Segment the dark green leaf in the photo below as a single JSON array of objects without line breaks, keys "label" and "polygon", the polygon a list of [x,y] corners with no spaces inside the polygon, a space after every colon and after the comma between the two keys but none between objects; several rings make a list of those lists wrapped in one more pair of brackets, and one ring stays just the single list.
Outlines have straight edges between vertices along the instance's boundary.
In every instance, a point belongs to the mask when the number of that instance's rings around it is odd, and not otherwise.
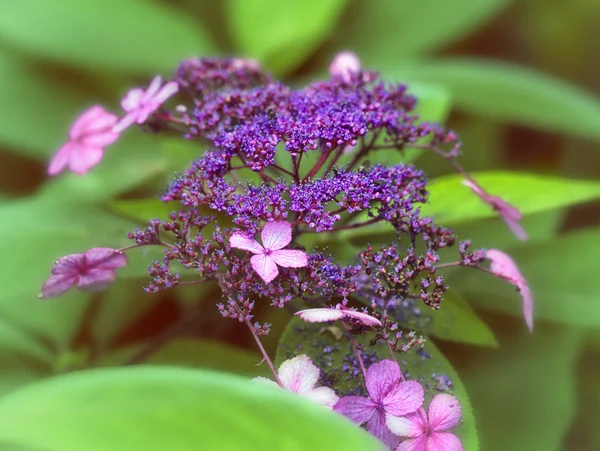
[{"label": "dark green leaf", "polygon": [[0,400],[0,440],[28,446],[39,446],[48,451],[84,450],[88,451],[175,450],[179,451],[204,449],[289,450],[321,449],[325,450],[380,449],[377,441],[337,414],[289,392],[223,373],[168,367],[146,366],[121,369],[95,370],[69,374],[28,386],[11,394]]}]

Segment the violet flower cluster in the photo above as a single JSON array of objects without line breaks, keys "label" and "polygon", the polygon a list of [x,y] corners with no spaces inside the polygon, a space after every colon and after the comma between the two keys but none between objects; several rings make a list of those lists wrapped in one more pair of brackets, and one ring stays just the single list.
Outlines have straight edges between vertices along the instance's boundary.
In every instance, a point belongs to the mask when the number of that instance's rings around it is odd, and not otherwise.
[{"label": "violet flower cluster", "polygon": [[[414,112],[416,101],[404,85],[383,83],[376,73],[363,71],[356,56],[347,52],[338,55],[330,67],[331,77],[297,90],[271,78],[255,61],[239,59],[194,59],[183,62],[166,85],[157,76],[146,90],[132,89],[121,102],[125,114],[120,118],[96,105],[82,115],[71,128],[70,139],[51,161],[48,171],[52,176],[67,167],[81,175],[100,162],[105,146],[112,144],[126,128],[136,123],[155,132],[181,136],[185,140],[208,143],[210,148],[168,186],[161,199],[173,208],[168,221],[150,220],[147,227],[129,233],[134,244],[119,250],[94,249],[59,260],[42,289],[41,298],[57,296],[73,286],[85,289],[104,287],[115,279],[115,269],[127,263],[123,251],[140,246],[161,246],[165,255],[150,265],[147,292],[157,292],[185,283],[216,283],[223,294],[217,307],[223,316],[246,323],[256,339],[269,332],[269,325],[257,323],[252,312],[257,301],[291,309],[308,322],[341,321],[350,337],[373,328],[376,340],[385,343],[392,352],[404,352],[423,342],[413,334],[401,334],[401,309],[419,302],[436,310],[441,307],[447,287],[442,270],[450,266],[474,267],[512,282],[523,295],[526,323],[532,328],[532,301],[528,286],[509,256],[499,251],[470,250],[468,241],[459,242],[453,232],[421,214],[420,206],[428,201],[427,176],[415,166],[370,164],[368,159],[379,152],[396,153],[400,162],[405,148],[417,147],[428,149],[452,162],[476,194],[502,214],[522,238],[518,210],[486,192],[454,161],[461,148],[455,134],[437,125],[421,122]],[[390,447],[406,450],[461,450],[460,440],[448,432],[460,422],[460,405],[453,397],[433,398],[427,415],[423,409],[423,389],[416,381],[405,381],[396,363],[387,359],[371,365],[367,371],[359,360],[369,397],[337,396],[329,387],[314,388],[320,374],[310,359],[304,357],[284,363],[277,372],[266,354],[278,386],[315,399],[361,424]],[[379,223],[387,223],[397,239],[380,247],[367,244],[349,261],[338,256],[332,244],[344,245],[340,232],[372,227]],[[442,261],[441,250],[454,248],[454,259]],[[167,110],[162,104],[177,93],[175,109]]]}]

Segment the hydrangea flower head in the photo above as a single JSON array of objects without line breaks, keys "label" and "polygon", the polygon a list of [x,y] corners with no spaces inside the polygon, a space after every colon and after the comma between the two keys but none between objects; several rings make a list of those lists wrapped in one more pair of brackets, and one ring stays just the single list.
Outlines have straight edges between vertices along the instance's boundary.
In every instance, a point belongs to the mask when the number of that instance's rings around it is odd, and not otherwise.
[{"label": "hydrangea flower head", "polygon": [[75,121],[70,130],[68,142],[61,147],[51,160],[47,170],[49,175],[56,175],[66,167],[78,174],[84,174],[101,161],[104,147],[113,143],[120,135],[112,129],[119,117],[105,111],[101,106],[96,105],[83,112]]},{"label": "hydrangea flower head", "polygon": [[337,304],[335,308],[317,308],[302,310],[294,313],[305,321],[314,323],[327,322],[343,319],[352,319],[367,326],[383,326],[380,320],[366,313],[359,312],[353,309],[347,308],[340,304]]},{"label": "hydrangea flower head", "polygon": [[448,432],[458,426],[461,419],[461,406],[456,398],[447,394],[438,394],[432,399],[427,415],[422,408],[414,413],[399,417],[390,415],[386,415],[386,423],[389,429],[395,434],[406,439],[398,447],[395,451],[463,451],[462,444],[456,435]]},{"label": "hydrangea flower head", "polygon": [[261,234],[262,245],[253,239],[248,238],[239,233],[233,233],[229,240],[230,246],[236,248],[252,252],[255,255],[251,257],[250,261],[253,269],[267,284],[277,277],[279,273],[277,266],[298,268],[307,266],[308,262],[307,254],[300,250],[282,249],[292,241],[292,228],[289,222],[284,221],[266,222]]},{"label": "hydrangea flower head", "polygon": [[[284,389],[300,395],[332,409],[338,401],[338,397],[332,389],[327,387],[315,387],[318,381],[320,374],[320,370],[307,355],[299,355],[282,363],[278,371],[278,376]],[[256,377],[253,379],[279,386],[275,382],[263,377]]]},{"label": "hydrangea flower head", "polygon": [[82,290],[91,292],[105,290],[116,278],[115,268],[126,266],[128,259],[121,251],[109,248],[93,248],[82,254],[73,254],[60,258],[52,268],[52,275],[43,285],[39,298],[46,299],[59,296],[74,286]]},{"label": "hydrangea flower head", "polygon": [[386,425],[386,415],[401,416],[414,412],[422,406],[424,398],[424,392],[422,386],[416,381],[403,381],[401,371],[397,363],[391,360],[383,360],[370,366],[367,371],[366,378],[367,397],[351,396],[346,396],[340,399],[334,409],[358,424],[366,423],[366,428],[370,433],[384,442],[388,447],[393,448],[398,444],[399,440],[389,429]]},{"label": "hydrangea flower head", "polygon": [[145,91],[140,88],[131,89],[123,99],[121,105],[126,114],[115,126],[113,130],[118,133],[122,131],[134,123],[141,124],[145,122],[151,114],[159,108],[166,100],[177,92],[179,88],[177,83],[173,81],[168,82],[161,89],[162,79],[160,76],[156,76]]}]

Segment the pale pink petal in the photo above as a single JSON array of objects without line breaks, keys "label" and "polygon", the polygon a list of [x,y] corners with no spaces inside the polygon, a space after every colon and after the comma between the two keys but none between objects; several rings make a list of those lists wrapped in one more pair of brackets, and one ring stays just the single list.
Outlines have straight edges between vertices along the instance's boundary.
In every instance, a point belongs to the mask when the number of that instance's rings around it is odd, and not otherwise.
[{"label": "pale pink petal", "polygon": [[83,254],[86,264],[97,269],[113,269],[126,266],[128,262],[127,256],[121,251],[110,248],[92,248]]},{"label": "pale pink petal", "polygon": [[410,381],[403,381],[392,388],[384,398],[382,402],[385,410],[388,413],[395,416],[402,416],[414,412],[423,405],[424,397],[424,392],[420,383],[411,379]]},{"label": "pale pink petal", "polygon": [[152,101],[152,100],[159,90],[162,83],[162,78],[159,74],[152,79],[150,84],[146,90],[142,99],[140,103],[146,103]]},{"label": "pale pink petal", "polygon": [[522,297],[523,309],[523,315],[529,330],[531,332],[533,331],[534,323],[534,319],[533,314],[534,310],[534,306],[531,292],[527,284],[523,281],[522,283],[518,285],[519,291]]},{"label": "pale pink petal", "polygon": [[68,163],[68,166],[71,171],[81,175],[86,173],[94,166],[100,162],[103,156],[103,149],[95,147],[88,147],[81,145],[77,145],[71,153]]},{"label": "pale pink petal", "polygon": [[119,134],[113,131],[112,127],[111,129],[102,132],[98,132],[95,134],[83,136],[79,141],[83,145],[93,147],[104,147],[113,143],[119,138]]},{"label": "pale pink petal", "polygon": [[416,439],[412,439],[404,440],[396,449],[396,451],[431,451],[427,446],[428,443],[427,436],[422,436]]},{"label": "pale pink petal", "polygon": [[265,283],[269,283],[276,278],[279,273],[277,266],[273,260],[269,256],[262,254],[258,254],[251,257],[250,261],[252,267]]},{"label": "pale pink petal", "polygon": [[169,98],[173,95],[178,92],[179,87],[177,83],[172,81],[166,84],[153,98],[152,101],[157,107],[161,105]]},{"label": "pale pink petal", "polygon": [[367,423],[366,428],[372,435],[376,437],[380,440],[390,449],[395,449],[399,443],[400,439],[389,430],[386,424],[385,417],[385,413],[377,409],[376,411],[369,421]]},{"label": "pale pink petal", "polygon": [[281,388],[277,382],[276,384],[276,382],[264,377],[258,376],[259,377],[254,377],[253,380],[264,384],[273,386]]},{"label": "pale pink petal", "polygon": [[316,402],[332,410],[339,400],[339,398],[331,388],[325,387],[319,387],[301,395]]},{"label": "pale pink petal", "polygon": [[48,175],[55,175],[62,171],[65,167],[75,146],[70,142],[65,143],[53,157],[50,162],[47,171]]},{"label": "pale pink petal", "polygon": [[137,114],[138,113],[134,111],[133,113],[130,113],[123,117],[111,130],[115,133],[120,133],[131,125],[136,122]]},{"label": "pale pink petal", "polygon": [[368,326],[382,326],[381,321],[376,318],[372,316],[365,313],[359,312],[352,310],[343,310],[344,315],[359,321]]},{"label": "pale pink petal", "polygon": [[291,267],[295,268],[306,267],[308,264],[308,257],[306,253],[300,250],[295,250],[284,249],[272,251],[269,255],[275,262],[277,264],[282,267]]},{"label": "pale pink petal", "polygon": [[329,67],[329,73],[333,76],[338,76],[347,82],[351,80],[353,75],[361,72],[361,64],[357,55],[349,51],[344,51],[337,54],[332,61]]},{"label": "pale pink petal", "polygon": [[448,431],[456,427],[460,422],[462,413],[459,401],[453,396],[446,394],[437,394],[432,400],[429,406],[428,412],[429,424],[434,431]]},{"label": "pale pink petal", "polygon": [[76,139],[88,132],[90,128],[94,125],[96,121],[106,115],[112,116],[104,110],[102,106],[96,105],[91,107],[78,116],[78,117],[71,126],[69,135],[71,139]]},{"label": "pale pink petal", "polygon": [[483,198],[486,196],[486,193],[482,190],[480,186],[474,183],[470,180],[461,180],[463,181],[461,183],[465,186],[469,187],[474,193]]},{"label": "pale pink petal", "polygon": [[292,228],[289,222],[283,221],[276,221],[274,222],[267,222],[264,227],[261,233],[261,239],[264,248],[272,251],[282,249],[290,243],[292,238]]},{"label": "pale pink petal", "polygon": [[83,291],[94,292],[102,291],[109,287],[114,281],[116,277],[115,271],[111,269],[94,269],[96,268],[83,272],[79,277],[77,283],[77,287]]},{"label": "pale pink petal", "polygon": [[145,93],[143,89],[137,88],[129,90],[125,97],[121,100],[121,106],[125,112],[129,112],[138,109],[142,103]]},{"label": "pale pink petal", "polygon": [[343,318],[346,314],[340,310],[332,308],[316,308],[312,309],[308,309],[299,311],[294,314],[298,316],[304,320],[308,322],[314,323],[327,322],[337,320]]},{"label": "pale pink petal", "polygon": [[369,421],[376,411],[376,406],[371,399],[365,397],[353,396],[346,396],[341,398],[334,408],[334,410],[342,414],[359,425]]},{"label": "pale pink petal", "polygon": [[59,274],[50,276],[43,284],[41,292],[38,297],[41,299],[46,299],[58,296],[66,292],[76,283],[77,279],[77,275],[67,274]]},{"label": "pale pink petal", "polygon": [[239,233],[234,233],[229,237],[229,242],[230,246],[235,248],[244,250],[249,251],[255,254],[261,254],[264,252],[264,248],[256,241],[254,239],[248,238],[243,235]]},{"label": "pale pink petal", "polygon": [[400,369],[397,363],[391,360],[383,360],[371,365],[367,371],[366,380],[366,387],[370,396],[375,403],[380,403],[392,388],[400,381],[401,377]]},{"label": "pale pink petal", "polygon": [[514,219],[504,216],[504,218],[505,222],[513,234],[519,239],[523,241],[527,240],[527,234],[524,229],[518,221]]},{"label": "pale pink petal", "polygon": [[427,451],[463,451],[462,445],[458,437],[451,433],[443,432],[431,433],[431,435],[427,441]]},{"label": "pale pink petal", "polygon": [[103,112],[101,116],[96,117],[94,121],[87,123],[85,128],[81,130],[81,132],[76,139],[80,139],[99,134],[107,132],[110,132],[111,128],[116,124],[118,120],[117,116],[107,112]]},{"label": "pale pink petal", "polygon": [[288,390],[299,394],[303,394],[313,389],[318,380],[321,371],[315,366],[310,358],[306,355],[301,355],[285,361],[281,365],[278,371],[278,375],[284,387]]},{"label": "pale pink petal", "polygon": [[386,424],[391,431],[396,435],[400,437],[415,438],[419,437],[426,432],[428,427],[427,418],[422,409],[421,409],[416,412],[403,416],[395,416],[388,414],[386,416]]}]

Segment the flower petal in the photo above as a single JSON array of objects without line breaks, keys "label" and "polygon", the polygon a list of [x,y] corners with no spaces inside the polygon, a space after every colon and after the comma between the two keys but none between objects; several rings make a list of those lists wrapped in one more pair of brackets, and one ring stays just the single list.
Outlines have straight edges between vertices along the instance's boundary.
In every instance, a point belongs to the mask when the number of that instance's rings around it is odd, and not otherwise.
[{"label": "flower petal", "polygon": [[96,132],[95,134],[87,135],[83,137],[79,140],[83,145],[93,147],[104,147],[109,145],[115,142],[119,137],[119,133],[114,132],[112,128],[109,128],[108,130]]},{"label": "flower petal", "polygon": [[444,432],[433,432],[427,441],[427,451],[463,451],[463,447],[462,444],[456,435],[450,433]]},{"label": "flower petal", "polygon": [[115,271],[111,269],[92,269],[82,273],[77,280],[77,287],[83,291],[94,292],[102,291],[112,284],[116,277]]},{"label": "flower petal", "polygon": [[51,160],[47,169],[47,173],[52,176],[57,174],[63,170],[67,164],[71,154],[73,151],[75,146],[71,142],[67,142],[58,150]]},{"label": "flower petal", "polygon": [[159,74],[153,78],[145,92],[142,99],[141,103],[146,103],[152,100],[159,90],[162,83],[162,78]]},{"label": "flower petal", "polygon": [[400,369],[397,363],[391,360],[383,360],[371,365],[367,371],[366,380],[366,388],[372,400],[376,403],[381,402],[390,391],[397,385],[401,378],[401,374]]},{"label": "flower petal", "polygon": [[396,449],[396,451],[432,451],[427,447],[428,443],[428,440],[426,436],[422,436],[416,439],[412,439],[404,440]]},{"label": "flower petal", "polygon": [[172,81],[166,84],[153,98],[152,101],[157,107],[163,104],[166,100],[177,92],[178,92],[179,87],[177,83]]},{"label": "flower petal", "polygon": [[400,439],[389,430],[386,424],[385,419],[385,414],[381,411],[377,410],[375,413],[367,423],[366,428],[371,434],[379,439],[390,449],[394,449],[398,446]]},{"label": "flower petal", "polygon": [[77,139],[83,135],[89,132],[90,129],[96,121],[106,115],[112,116],[111,114],[106,112],[102,106],[98,105],[94,105],[80,114],[77,118],[73,123],[70,129],[69,135],[71,139]]},{"label": "flower petal", "polygon": [[269,255],[275,262],[277,264],[282,267],[291,267],[295,268],[306,267],[308,264],[308,257],[306,253],[300,250],[295,250],[284,249],[272,251]]},{"label": "flower petal", "polygon": [[403,416],[395,416],[388,414],[386,416],[386,424],[391,431],[400,437],[415,438],[419,437],[427,431],[428,424],[427,419],[422,408],[416,412]]},{"label": "flower petal", "polygon": [[274,222],[267,222],[264,227],[261,233],[261,238],[264,249],[275,250],[282,249],[290,243],[292,238],[292,226],[286,221],[276,221]]},{"label": "flower petal", "polygon": [[273,260],[269,256],[262,254],[258,254],[251,257],[250,261],[252,267],[265,283],[269,283],[276,278],[279,273],[277,266]]},{"label": "flower petal", "polygon": [[424,397],[424,392],[420,383],[411,379],[410,381],[403,381],[393,387],[391,391],[387,394],[383,400],[383,404],[386,411],[388,413],[395,416],[402,416],[414,412],[423,405]]},{"label": "flower petal", "polygon": [[141,88],[135,88],[128,91],[125,97],[122,99],[121,104],[122,109],[126,112],[130,112],[138,109],[141,105],[143,101],[145,93]]},{"label": "flower petal", "polygon": [[68,161],[68,166],[71,171],[81,175],[87,173],[91,168],[99,163],[103,156],[103,148],[87,146],[77,144],[75,145]]},{"label": "flower petal", "polygon": [[319,368],[315,366],[310,358],[306,355],[300,355],[288,360],[284,361],[279,368],[278,373],[280,379],[283,385],[287,390],[300,394],[307,392],[313,389],[318,380],[320,373]]},{"label": "flower petal", "polygon": [[316,308],[312,309],[308,309],[299,311],[294,314],[298,316],[305,321],[313,323],[327,322],[337,320],[342,318],[345,316],[343,311],[333,308]]},{"label": "flower petal", "polygon": [[265,384],[281,388],[278,383],[274,381],[267,378],[260,376],[256,376],[258,377],[254,377],[252,380]]},{"label": "flower petal", "polygon": [[527,234],[524,229],[518,221],[514,219],[504,216],[504,220],[507,225],[513,234],[519,239],[523,241],[527,240]]},{"label": "flower petal", "polygon": [[359,425],[369,421],[376,411],[376,406],[371,399],[365,397],[353,396],[346,396],[341,398],[335,406],[334,410],[342,414]]},{"label": "flower petal", "polygon": [[246,237],[240,233],[233,233],[229,239],[229,245],[235,248],[244,250],[249,251],[255,254],[261,254],[264,252],[264,248],[256,241],[253,239]]},{"label": "flower petal", "polygon": [[83,254],[86,264],[91,267],[98,269],[113,269],[126,266],[128,262],[127,256],[122,251],[110,248],[91,248]]},{"label": "flower petal", "polygon": [[328,387],[319,387],[302,394],[301,395],[316,402],[332,410],[339,400],[339,399],[334,390]]},{"label": "flower petal", "polygon": [[354,319],[368,326],[382,326],[381,321],[376,318],[368,314],[347,309],[349,310],[343,310],[342,312],[346,316]]},{"label": "flower petal", "polygon": [[436,431],[448,431],[456,427],[460,423],[462,412],[460,402],[454,397],[447,394],[437,394],[432,400],[429,406],[428,415],[430,428]]},{"label": "flower petal", "polygon": [[56,274],[49,277],[44,283],[42,287],[41,292],[38,297],[41,299],[47,299],[61,295],[67,291],[76,283],[77,279],[77,275],[67,274]]}]

